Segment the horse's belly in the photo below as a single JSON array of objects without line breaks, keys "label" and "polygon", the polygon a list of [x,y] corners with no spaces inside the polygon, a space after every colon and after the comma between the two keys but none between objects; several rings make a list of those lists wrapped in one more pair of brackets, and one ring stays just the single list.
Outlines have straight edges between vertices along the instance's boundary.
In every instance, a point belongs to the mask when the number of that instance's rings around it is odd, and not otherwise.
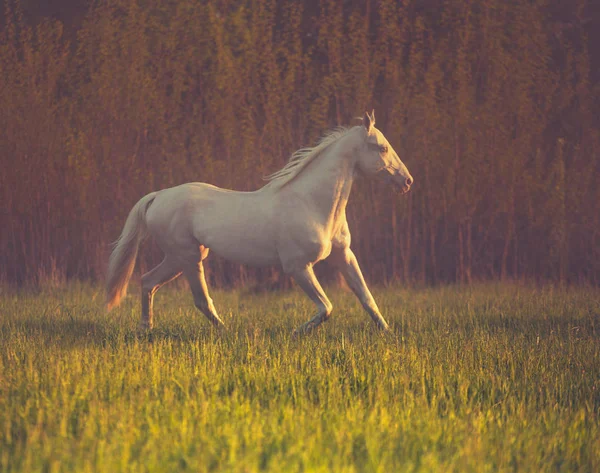
[{"label": "horse's belly", "polygon": [[243,235],[238,235],[238,238],[224,238],[208,239],[205,245],[213,252],[219,256],[231,261],[256,266],[264,266],[278,264],[279,260],[278,252],[275,247],[262,239],[258,241]]},{"label": "horse's belly", "polygon": [[256,208],[241,206],[237,208],[228,208],[224,206],[216,205],[198,221],[198,241],[216,254],[228,260],[245,264],[260,266],[272,265],[280,262],[271,223],[267,216]]},{"label": "horse's belly", "polygon": [[218,246],[211,249],[218,255],[230,261],[246,264],[253,266],[265,266],[274,265],[279,263],[279,258],[276,251],[261,249],[246,247],[230,248],[222,248]]}]

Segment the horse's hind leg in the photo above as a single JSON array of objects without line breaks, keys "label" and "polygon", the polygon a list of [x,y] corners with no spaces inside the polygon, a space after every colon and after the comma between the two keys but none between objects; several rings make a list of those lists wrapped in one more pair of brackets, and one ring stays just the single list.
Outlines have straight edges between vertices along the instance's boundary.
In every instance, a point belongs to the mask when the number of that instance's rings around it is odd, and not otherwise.
[{"label": "horse's hind leg", "polygon": [[[218,315],[208,292],[208,288],[206,282],[202,260],[197,263],[185,266],[183,271],[194,297],[194,302],[196,306],[208,319],[214,326],[220,327],[224,327],[224,324]],[[209,252],[204,249],[203,256],[205,256]]]},{"label": "horse's hind leg", "polygon": [[178,277],[181,273],[181,269],[174,260],[166,256],[160,264],[150,271],[144,274],[141,279],[142,285],[142,303],[141,326],[144,329],[151,329],[153,325],[153,297],[160,287],[170,281]]}]

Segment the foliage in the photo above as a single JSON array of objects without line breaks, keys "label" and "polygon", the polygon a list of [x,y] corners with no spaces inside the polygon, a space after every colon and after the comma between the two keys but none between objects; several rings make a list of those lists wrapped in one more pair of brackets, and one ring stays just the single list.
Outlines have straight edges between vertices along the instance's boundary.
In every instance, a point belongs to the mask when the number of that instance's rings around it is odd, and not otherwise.
[{"label": "foliage", "polygon": [[[32,25],[23,18],[19,0],[5,0],[4,26],[0,33],[0,186],[1,212],[0,278],[17,283],[103,277],[109,242],[116,240],[131,205],[150,191],[189,181],[203,181],[240,190],[252,190],[262,185],[261,177],[279,169],[295,149],[312,144],[327,128],[350,124],[366,109],[376,108],[378,123],[417,180],[409,197],[398,199],[375,183],[358,183],[350,210],[354,246],[370,280],[463,281],[486,278],[525,278],[598,282],[600,271],[600,133],[597,113],[599,82],[592,72],[586,0],[575,0],[567,12],[558,0],[415,1],[369,0],[364,2],[223,0],[102,0],[93,3],[83,21],[66,34],[60,21],[45,18]],[[250,271],[210,258],[212,280],[226,285],[271,276],[270,271]],[[157,255],[152,252],[141,261],[142,270],[156,262]]]}]

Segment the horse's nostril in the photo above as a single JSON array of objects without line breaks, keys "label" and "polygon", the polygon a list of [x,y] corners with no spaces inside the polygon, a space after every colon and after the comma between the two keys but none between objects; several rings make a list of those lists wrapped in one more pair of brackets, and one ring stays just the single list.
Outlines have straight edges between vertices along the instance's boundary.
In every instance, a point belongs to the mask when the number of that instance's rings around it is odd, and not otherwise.
[{"label": "horse's nostril", "polygon": [[411,186],[413,182],[413,178],[409,176],[410,177],[407,177],[405,181],[406,185]]}]

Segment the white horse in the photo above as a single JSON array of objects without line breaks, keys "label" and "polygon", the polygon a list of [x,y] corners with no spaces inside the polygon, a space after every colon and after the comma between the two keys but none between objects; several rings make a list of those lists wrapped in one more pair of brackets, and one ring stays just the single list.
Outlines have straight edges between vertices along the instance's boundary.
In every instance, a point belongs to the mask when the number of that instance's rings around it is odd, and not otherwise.
[{"label": "white horse", "polygon": [[126,292],[134,267],[140,242],[150,234],[165,254],[164,260],[156,267],[142,276],[142,299],[141,326],[150,329],[153,324],[153,296],[160,287],[183,273],[189,283],[196,307],[216,326],[224,326],[208,293],[203,266],[210,249],[227,260],[258,266],[279,264],[298,284],[317,306],[317,314],[296,331],[307,332],[331,317],[332,305],[312,270],[314,264],[328,257],[343,274],[348,284],[378,327],[387,331],[388,325],[382,316],[365,282],[355,256],[350,247],[351,237],[346,217],[346,207],[353,182],[357,173],[384,178],[404,194],[411,188],[413,178],[381,132],[375,128],[374,112],[364,115],[361,125],[346,129],[337,129],[324,136],[315,147],[297,150],[282,169],[268,177],[269,183],[255,192],[240,192],[222,189],[205,183],[190,183],[148,194],[133,207],[109,260],[107,284],[109,310],[118,304]]}]

